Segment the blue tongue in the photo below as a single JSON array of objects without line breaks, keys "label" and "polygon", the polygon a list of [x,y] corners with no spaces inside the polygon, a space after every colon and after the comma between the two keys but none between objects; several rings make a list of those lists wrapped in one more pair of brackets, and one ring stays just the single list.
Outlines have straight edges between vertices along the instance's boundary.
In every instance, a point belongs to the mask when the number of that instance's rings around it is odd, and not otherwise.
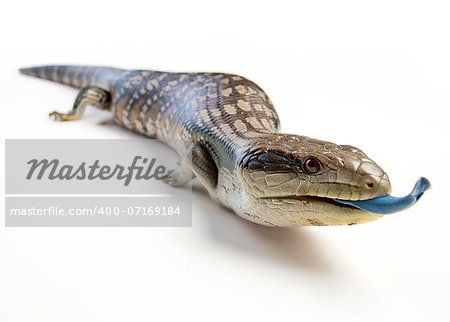
[{"label": "blue tongue", "polygon": [[400,211],[410,207],[415,204],[425,191],[430,188],[431,184],[426,178],[422,177],[417,181],[411,193],[406,196],[402,197],[393,197],[389,195],[372,199],[364,200],[360,200],[354,201],[346,200],[332,199],[336,202],[344,204],[353,206],[358,208],[372,213],[383,214],[388,214]]}]

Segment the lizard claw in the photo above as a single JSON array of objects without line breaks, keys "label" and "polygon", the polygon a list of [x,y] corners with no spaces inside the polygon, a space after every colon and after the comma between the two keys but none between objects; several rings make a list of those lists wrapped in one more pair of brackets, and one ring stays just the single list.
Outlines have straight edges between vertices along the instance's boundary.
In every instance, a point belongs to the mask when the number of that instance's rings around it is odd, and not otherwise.
[{"label": "lizard claw", "polygon": [[176,186],[177,180],[175,175],[173,174],[175,170],[167,170],[167,172],[162,180],[165,183],[171,186]]},{"label": "lizard claw", "polygon": [[64,118],[65,114],[59,113],[61,112],[54,111],[50,113],[49,112],[49,116],[51,120],[56,121],[62,121],[66,120]]},{"label": "lizard claw", "polygon": [[78,120],[79,118],[74,115],[70,113],[61,113],[56,111],[52,111],[54,112],[49,113],[49,117],[54,121],[67,121]]}]

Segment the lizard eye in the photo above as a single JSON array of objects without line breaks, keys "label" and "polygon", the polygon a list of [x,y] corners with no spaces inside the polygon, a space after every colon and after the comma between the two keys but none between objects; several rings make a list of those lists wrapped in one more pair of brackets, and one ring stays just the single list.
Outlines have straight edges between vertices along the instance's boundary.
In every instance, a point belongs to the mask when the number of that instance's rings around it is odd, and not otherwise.
[{"label": "lizard eye", "polygon": [[320,169],[320,163],[316,158],[312,157],[308,157],[304,162],[303,166],[306,172],[309,173],[317,173]]}]

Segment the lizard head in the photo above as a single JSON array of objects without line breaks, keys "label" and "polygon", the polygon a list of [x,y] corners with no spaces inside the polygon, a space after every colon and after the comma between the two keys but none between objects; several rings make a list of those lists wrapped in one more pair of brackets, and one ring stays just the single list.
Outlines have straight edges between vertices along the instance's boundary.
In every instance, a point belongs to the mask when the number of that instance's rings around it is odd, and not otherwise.
[{"label": "lizard head", "polygon": [[365,200],[389,195],[392,189],[387,174],[360,150],[352,146],[336,144],[295,135],[278,134],[258,138],[248,146],[238,164],[238,175],[242,184],[242,196],[243,202],[240,207],[240,214],[246,218],[261,224],[283,226],[306,225],[340,225],[361,223],[377,219],[383,216],[364,211],[352,206],[339,203],[334,200]]}]

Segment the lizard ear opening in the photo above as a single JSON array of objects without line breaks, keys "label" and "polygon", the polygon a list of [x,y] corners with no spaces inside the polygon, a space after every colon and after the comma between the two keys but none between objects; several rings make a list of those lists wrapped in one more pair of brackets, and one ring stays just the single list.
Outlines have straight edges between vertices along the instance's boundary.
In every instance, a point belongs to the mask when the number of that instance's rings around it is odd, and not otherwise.
[{"label": "lizard ear opening", "polygon": [[208,150],[204,146],[200,144],[194,144],[191,150],[191,158],[192,170],[197,178],[200,180],[203,185],[207,186],[208,192],[211,188],[215,190],[217,185],[218,179],[218,168],[212,156]]}]

